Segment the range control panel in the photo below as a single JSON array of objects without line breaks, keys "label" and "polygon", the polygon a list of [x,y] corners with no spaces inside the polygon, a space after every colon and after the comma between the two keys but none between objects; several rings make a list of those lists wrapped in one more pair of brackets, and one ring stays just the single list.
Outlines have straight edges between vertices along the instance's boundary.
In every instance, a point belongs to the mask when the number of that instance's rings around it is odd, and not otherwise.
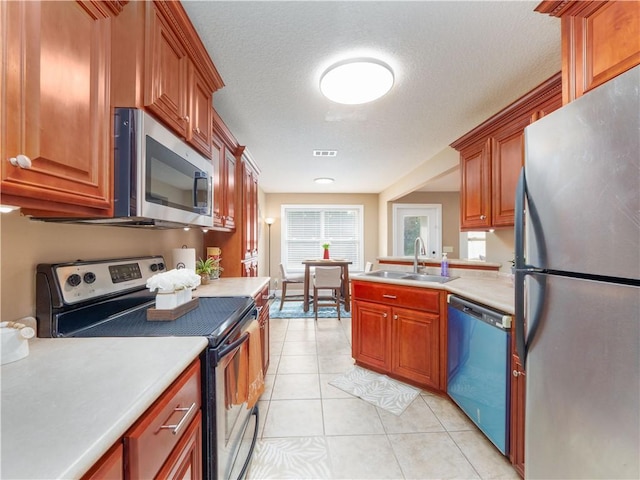
[{"label": "range control panel", "polygon": [[65,303],[72,304],[115,293],[127,291],[136,288],[145,287],[148,279],[157,273],[166,271],[166,266],[162,256],[148,257],[90,262],[81,262],[54,265],[53,268],[55,277]]}]

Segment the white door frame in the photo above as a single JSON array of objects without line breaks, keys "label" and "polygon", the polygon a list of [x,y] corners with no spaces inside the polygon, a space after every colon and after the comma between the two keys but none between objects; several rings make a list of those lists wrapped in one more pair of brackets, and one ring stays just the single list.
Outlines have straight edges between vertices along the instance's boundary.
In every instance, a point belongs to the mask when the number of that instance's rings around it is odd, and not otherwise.
[{"label": "white door frame", "polygon": [[405,256],[399,251],[400,247],[398,240],[398,236],[400,233],[400,227],[399,223],[402,210],[415,211],[415,215],[428,216],[430,219],[430,230],[428,239],[424,239],[428,246],[427,257],[439,259],[442,255],[442,204],[414,204],[394,203],[392,206],[392,246],[393,256]]}]

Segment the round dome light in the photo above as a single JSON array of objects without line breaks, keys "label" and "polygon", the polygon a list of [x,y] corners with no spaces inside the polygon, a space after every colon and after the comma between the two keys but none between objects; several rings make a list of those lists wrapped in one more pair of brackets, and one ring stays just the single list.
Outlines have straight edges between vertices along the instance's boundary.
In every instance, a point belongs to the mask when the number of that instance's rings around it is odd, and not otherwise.
[{"label": "round dome light", "polygon": [[327,177],[322,177],[318,178],[315,178],[314,181],[315,183],[320,184],[330,184],[334,182],[335,180],[335,179]]},{"label": "round dome light", "polygon": [[376,59],[355,59],[337,63],[327,69],[323,74],[320,81],[320,90],[327,98],[337,103],[353,105],[367,103],[382,97],[392,88],[394,81],[394,76],[390,67]]}]

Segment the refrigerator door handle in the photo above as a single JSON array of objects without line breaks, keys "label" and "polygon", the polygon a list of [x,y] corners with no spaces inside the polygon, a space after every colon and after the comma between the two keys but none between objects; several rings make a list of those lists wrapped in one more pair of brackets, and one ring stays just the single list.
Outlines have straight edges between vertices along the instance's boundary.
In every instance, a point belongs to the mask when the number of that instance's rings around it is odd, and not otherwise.
[{"label": "refrigerator door handle", "polygon": [[[524,368],[526,368],[526,362],[529,346],[534,338],[538,328],[546,293],[546,278],[544,270],[535,268],[526,264],[524,251],[525,203],[528,199],[528,195],[524,166],[520,174],[516,190],[515,209],[515,274],[514,278],[515,292],[515,320],[516,350]],[[525,332],[525,282],[528,275],[539,284],[539,293],[536,297],[536,306],[531,310],[533,314],[529,320],[529,333]],[[533,224],[536,218],[534,206],[529,203],[529,221]],[[540,246],[544,245],[544,240],[541,232],[532,228]],[[544,254],[544,247],[539,248]]]},{"label": "refrigerator door handle", "polygon": [[523,166],[520,173],[517,185],[515,203],[515,275],[514,279],[515,291],[515,324],[516,344],[517,352],[524,367],[526,360],[526,349],[524,315],[525,303],[525,276],[526,278],[524,255],[524,207],[526,195],[526,187],[525,170]]}]

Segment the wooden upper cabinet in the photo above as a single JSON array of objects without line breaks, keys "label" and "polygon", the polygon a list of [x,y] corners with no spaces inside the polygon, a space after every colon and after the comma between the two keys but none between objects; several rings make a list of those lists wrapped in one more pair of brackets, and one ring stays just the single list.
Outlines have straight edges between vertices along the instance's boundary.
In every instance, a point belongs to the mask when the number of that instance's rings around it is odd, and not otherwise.
[{"label": "wooden upper cabinet", "polygon": [[[110,99],[110,72],[111,18],[119,13],[120,3],[113,2],[2,2],[2,62],[0,73],[2,84],[1,164],[2,176],[0,188],[3,203],[21,206],[25,212],[41,215],[86,216],[109,216],[112,212],[110,145],[111,132]],[[23,165],[12,165],[11,158],[19,158]]]},{"label": "wooden upper cabinet", "polygon": [[515,193],[520,171],[524,163],[524,129],[530,122],[530,118],[524,117],[519,121],[514,123],[492,136],[492,164],[491,168],[492,184],[492,226],[497,227],[514,225],[515,203]]},{"label": "wooden upper cabinet", "polygon": [[214,172],[214,191],[213,220],[215,228],[227,231],[232,231],[236,229],[235,206],[237,202],[236,186],[237,154],[240,148],[237,141],[216,112],[212,109],[212,132],[212,136]]},{"label": "wooden upper cabinet", "polygon": [[180,2],[170,1],[146,1],[129,3],[114,23],[113,38],[113,71],[112,92],[114,106],[143,108],[151,113],[208,158],[212,156],[212,94],[224,85],[222,80]]},{"label": "wooden upper cabinet", "polygon": [[460,199],[461,207],[461,226],[470,229],[483,229],[491,226],[491,163],[490,152],[491,144],[490,139],[468,148],[461,152],[461,195]]},{"label": "wooden upper cabinet", "polygon": [[563,104],[567,103],[635,66],[640,64],[640,1],[561,1],[556,0],[541,2],[535,11],[561,18],[562,44]]},{"label": "wooden upper cabinet", "polygon": [[212,95],[203,78],[193,64],[190,64],[188,81],[189,87],[189,126],[186,137],[188,141],[195,146],[209,158],[212,154]]},{"label": "wooden upper cabinet", "polygon": [[450,145],[460,152],[461,184],[460,201],[461,231],[486,230],[493,228],[510,227],[514,225],[515,193],[518,177],[524,163],[524,130],[527,125],[561,106],[561,75],[558,73]]},{"label": "wooden upper cabinet", "polygon": [[147,12],[145,52],[145,79],[144,102],[145,106],[181,136],[186,137],[188,124],[187,83],[189,61],[186,51],[178,36],[169,25],[158,9],[148,7]]}]

